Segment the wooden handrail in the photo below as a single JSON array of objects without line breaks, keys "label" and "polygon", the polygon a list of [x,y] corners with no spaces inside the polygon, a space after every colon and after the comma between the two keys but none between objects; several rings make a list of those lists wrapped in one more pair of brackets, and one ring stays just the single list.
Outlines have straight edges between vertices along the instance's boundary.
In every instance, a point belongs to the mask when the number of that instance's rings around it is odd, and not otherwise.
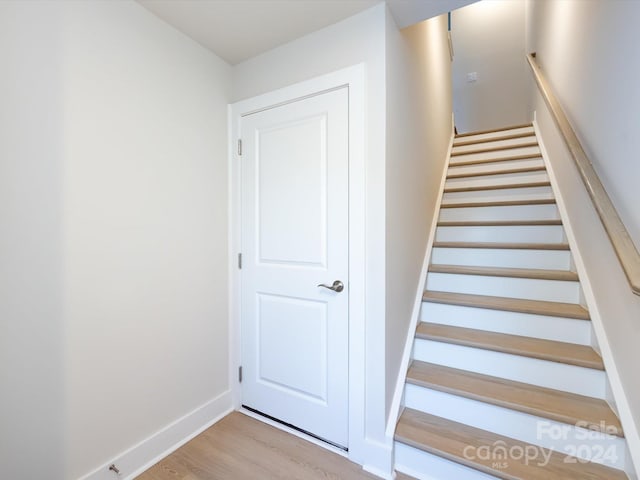
[{"label": "wooden handrail", "polygon": [[587,190],[612,244],[628,280],[632,290],[636,295],[640,295],[640,255],[606,191],[579,141],[558,100],[553,93],[550,86],[541,69],[535,59],[536,53],[526,55],[537,84],[544,99],[551,112],[554,119],[573,158]]}]

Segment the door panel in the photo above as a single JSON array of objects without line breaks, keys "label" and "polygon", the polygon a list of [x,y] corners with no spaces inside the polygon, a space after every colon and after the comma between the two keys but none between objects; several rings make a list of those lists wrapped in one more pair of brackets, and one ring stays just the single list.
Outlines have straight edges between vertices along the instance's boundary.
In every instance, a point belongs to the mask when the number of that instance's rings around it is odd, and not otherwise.
[{"label": "door panel", "polygon": [[299,263],[324,267],[326,263],[327,199],[327,148],[326,113],[304,120],[284,123],[272,128],[257,132],[257,144],[259,227],[260,262]]},{"label": "door panel", "polygon": [[[327,339],[328,311],[326,303],[285,297],[260,294],[259,298],[258,317],[259,327],[258,349],[259,361],[258,381],[267,384],[271,384],[293,395],[305,397],[326,404],[327,400]],[[294,341],[281,341],[284,339],[306,339],[305,343]],[[288,359],[296,359],[295,363]]]},{"label": "door panel", "polygon": [[[242,314],[243,404],[339,445],[347,446],[348,432],[348,89],[343,88],[244,116],[240,122],[243,142],[242,169]],[[317,286],[321,284],[331,285],[337,279],[346,285],[341,293]]]}]

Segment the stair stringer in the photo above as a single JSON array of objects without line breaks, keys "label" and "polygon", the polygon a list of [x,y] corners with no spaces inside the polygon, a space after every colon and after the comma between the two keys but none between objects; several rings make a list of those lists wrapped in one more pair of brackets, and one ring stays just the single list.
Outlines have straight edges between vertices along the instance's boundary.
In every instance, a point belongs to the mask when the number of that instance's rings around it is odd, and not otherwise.
[{"label": "stair stringer", "polygon": [[420,320],[423,293],[425,289],[427,278],[427,274],[436,233],[440,207],[442,202],[445,185],[455,137],[453,126],[453,116],[452,119],[452,131],[436,203],[434,207],[434,213],[426,248],[418,284],[410,322],[405,343],[404,351],[397,378],[393,399],[390,408],[387,422],[386,433],[386,437],[389,443],[393,446],[395,429],[399,417],[401,413],[402,402],[407,373],[411,360],[415,331]]},{"label": "stair stringer", "polygon": [[625,394],[612,353],[611,346],[608,340],[603,324],[603,319],[599,311],[597,298],[591,284],[589,277],[571,222],[561,189],[547,150],[534,111],[534,118],[533,125],[555,197],[570,248],[574,265],[579,276],[585,303],[590,313],[592,326],[592,333],[597,343],[597,347],[605,365],[605,371],[608,381],[607,400],[618,415],[624,430],[628,448],[627,463],[625,471],[631,480],[638,480],[640,476],[640,435],[632,416],[630,406]]}]

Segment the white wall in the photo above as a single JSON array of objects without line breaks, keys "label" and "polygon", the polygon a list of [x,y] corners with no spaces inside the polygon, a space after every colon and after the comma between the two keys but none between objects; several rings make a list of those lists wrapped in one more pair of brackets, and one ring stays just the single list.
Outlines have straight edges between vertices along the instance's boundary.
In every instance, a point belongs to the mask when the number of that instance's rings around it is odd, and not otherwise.
[{"label": "white wall", "polygon": [[[525,0],[484,0],[452,12],[452,40],[454,52],[453,71],[453,89],[455,120],[458,133],[495,128],[530,122],[529,93],[530,84],[528,68],[525,58]],[[477,82],[467,82],[467,73],[477,72]]]},{"label": "white wall", "polygon": [[[230,404],[228,370],[227,293],[227,151],[226,106],[229,98],[242,99],[361,62],[366,67],[367,322],[366,435],[373,443],[385,441],[385,418],[398,367],[386,371],[386,351],[397,357],[401,332],[387,344],[385,282],[394,276],[414,275],[422,258],[426,223],[411,225],[418,237],[390,234],[392,245],[410,244],[407,256],[385,276],[386,207],[399,211],[412,201],[427,202],[432,195],[431,177],[404,192],[400,188],[414,166],[429,175],[439,175],[441,141],[449,119],[418,140],[419,125],[436,120],[447,106],[448,94],[428,102],[433,111],[424,117],[411,112],[403,81],[417,92],[419,81],[442,81],[441,75],[407,63],[418,54],[441,51],[440,37],[429,48],[419,44],[429,31],[441,32],[441,19],[433,30],[423,26],[399,36],[383,4],[235,67],[232,84],[229,66],[131,1],[0,2],[0,54],[7,71],[0,78],[0,135],[3,159],[0,164],[2,299],[0,315],[3,394],[0,434],[3,475],[13,478],[77,479],[99,469],[91,478],[110,478],[103,464],[120,457],[125,476],[156,452],[151,447],[142,457],[129,458],[125,452],[201,406],[214,405],[220,412]],[[405,132],[411,140],[406,168],[388,173],[385,165],[386,141],[402,150]],[[386,73],[390,81],[389,128],[413,114],[417,125],[387,135]],[[404,311],[409,298],[406,291],[390,293],[391,312]],[[403,57],[393,60],[402,72],[386,72],[385,49]],[[416,151],[424,146],[428,161],[421,165]],[[394,225],[407,226],[410,217],[393,218]],[[206,422],[216,413],[208,408]],[[392,182],[385,188],[387,172]]]},{"label": "white wall", "polygon": [[63,149],[62,140],[61,57],[59,33],[55,27],[58,11],[52,4],[0,2],[0,60],[3,72],[0,78],[0,384],[0,477],[9,479],[38,478],[64,479],[64,402],[65,390],[64,354],[65,334],[63,312],[63,233],[61,227],[64,208],[62,196]]},{"label": "white wall", "polygon": [[640,3],[621,0],[584,2],[577,0],[554,2],[544,0],[530,3],[529,38],[527,50],[538,52],[537,61],[542,65],[581,142],[635,242],[636,247],[640,249],[640,213],[637,188],[640,181],[640,162],[636,161],[640,148],[640,137],[637,133],[640,93],[637,80],[640,70],[640,56],[636,54],[637,26],[640,21]]},{"label": "white wall", "polygon": [[2,328],[10,331],[10,377],[2,391],[16,392],[8,400],[17,412],[1,432],[22,455],[11,450],[9,463],[2,462],[3,474],[13,478],[79,478],[199,407],[212,404],[229,390],[227,324],[227,147],[226,109],[231,67],[133,2],[2,2],[2,47],[12,58],[11,78],[3,74],[1,132],[7,135],[11,151],[2,157],[2,194],[9,238],[4,233],[2,254],[9,256],[11,304],[2,303]]},{"label": "white wall", "polygon": [[[537,0],[528,4],[528,49],[537,52],[537,58],[567,114],[585,149],[636,243],[640,246],[640,214],[638,210],[638,186],[640,182],[640,165],[637,160],[640,147],[637,113],[640,109],[640,100],[635,79],[640,71],[640,59],[635,51],[637,25],[640,20],[640,3],[624,1],[570,1],[558,2]],[[640,383],[638,379],[638,346],[640,342],[640,298],[632,293],[605,232],[543,100],[535,88],[533,95],[535,111],[567,209],[586,274],[586,280],[594,294],[598,317],[594,321],[608,374],[612,381],[622,415],[623,425],[636,465],[640,467]]]},{"label": "white wall", "polygon": [[390,408],[398,375],[401,362],[429,234],[433,219],[440,185],[452,132],[451,118],[452,110],[451,63],[447,35],[447,18],[445,14],[417,24],[399,32],[391,16],[387,18],[386,56],[387,60],[386,74],[387,90],[386,104],[387,118],[386,147],[386,316],[386,409]]}]

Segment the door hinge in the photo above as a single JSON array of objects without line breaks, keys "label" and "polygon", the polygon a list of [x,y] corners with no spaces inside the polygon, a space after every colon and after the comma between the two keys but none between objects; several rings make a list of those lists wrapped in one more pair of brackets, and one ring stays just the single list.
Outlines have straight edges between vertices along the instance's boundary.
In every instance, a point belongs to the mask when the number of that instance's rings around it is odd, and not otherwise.
[{"label": "door hinge", "polygon": [[242,383],[243,377],[243,370],[242,366],[239,366],[238,375],[239,384],[240,383]]},{"label": "door hinge", "polygon": [[238,155],[241,156],[242,156],[242,140],[240,139],[238,139],[238,143],[237,147]]},{"label": "door hinge", "polygon": [[242,269],[242,253],[239,253],[238,256],[238,268],[241,269]]}]

